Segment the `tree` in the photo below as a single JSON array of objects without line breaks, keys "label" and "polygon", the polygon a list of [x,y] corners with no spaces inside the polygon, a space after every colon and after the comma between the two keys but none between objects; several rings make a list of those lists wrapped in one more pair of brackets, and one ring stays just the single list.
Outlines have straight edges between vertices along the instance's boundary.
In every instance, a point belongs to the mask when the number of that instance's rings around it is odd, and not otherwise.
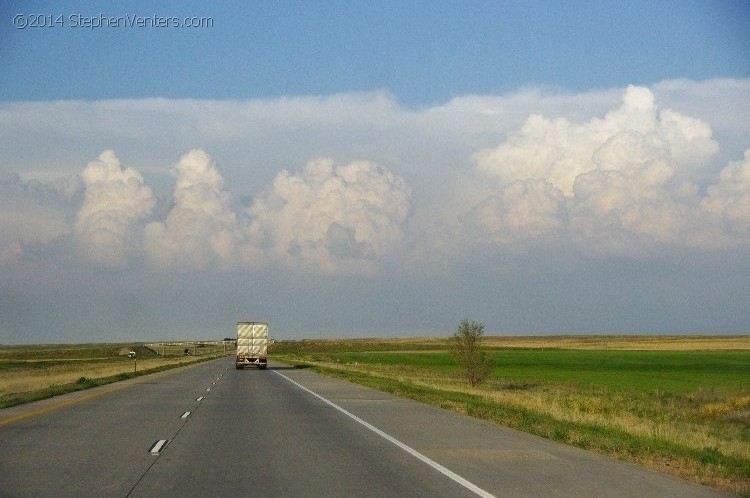
[{"label": "tree", "polygon": [[449,341],[451,355],[458,365],[470,386],[475,386],[483,381],[490,372],[493,365],[492,359],[488,356],[482,345],[484,333],[484,325],[464,318],[460,323],[457,330]]}]

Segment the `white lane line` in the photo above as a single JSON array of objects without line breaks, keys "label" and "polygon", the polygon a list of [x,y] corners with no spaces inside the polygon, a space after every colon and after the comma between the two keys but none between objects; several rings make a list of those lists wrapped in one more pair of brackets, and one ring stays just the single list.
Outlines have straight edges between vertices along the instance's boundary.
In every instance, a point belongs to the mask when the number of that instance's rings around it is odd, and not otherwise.
[{"label": "white lane line", "polygon": [[181,417],[182,419],[186,419],[190,416],[191,412],[187,411],[188,412],[183,413]]},{"label": "white lane line", "polygon": [[159,440],[150,448],[149,452],[153,455],[158,455],[162,450],[165,446],[167,444],[168,440]]},{"label": "white lane line", "polygon": [[273,372],[279,375],[298,387],[319,399],[390,442],[433,468],[444,475],[483,498],[496,498],[492,494],[480,488],[452,471],[432,460],[410,447],[360,418],[329,400],[293,380],[277,371],[273,369]]},{"label": "white lane line", "polygon": [[198,402],[202,401],[205,398],[202,396],[200,397],[199,397],[195,400]]}]

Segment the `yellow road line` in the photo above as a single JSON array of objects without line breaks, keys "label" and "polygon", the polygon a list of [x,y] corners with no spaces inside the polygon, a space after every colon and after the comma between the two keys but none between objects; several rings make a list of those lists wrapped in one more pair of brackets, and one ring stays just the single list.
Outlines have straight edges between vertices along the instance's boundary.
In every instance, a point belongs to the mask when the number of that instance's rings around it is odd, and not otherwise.
[{"label": "yellow road line", "polygon": [[[201,364],[205,362],[199,362],[164,371],[145,375],[124,381],[115,382],[109,385],[112,387],[105,388],[101,386],[103,389],[94,393],[90,393],[86,395],[80,395],[81,391],[73,393],[67,393],[74,399],[65,399],[36,410],[28,411],[3,418],[0,412],[0,427],[33,417],[49,413],[65,407],[120,390],[136,385],[147,380],[153,380],[155,375],[159,377],[174,373],[184,368]],[[45,400],[40,400],[39,403],[48,402],[52,398]],[[22,407],[25,405],[16,405]]]},{"label": "yellow road line", "polygon": [[[119,390],[123,389],[137,383],[135,382],[124,385],[116,385],[110,388],[86,395],[82,396],[75,396],[71,399],[63,400],[57,403],[52,404],[43,408],[18,414],[4,419],[0,419],[0,426],[4,426],[22,420],[32,417],[48,413],[77,403]],[[73,395],[78,393],[69,393]]]}]

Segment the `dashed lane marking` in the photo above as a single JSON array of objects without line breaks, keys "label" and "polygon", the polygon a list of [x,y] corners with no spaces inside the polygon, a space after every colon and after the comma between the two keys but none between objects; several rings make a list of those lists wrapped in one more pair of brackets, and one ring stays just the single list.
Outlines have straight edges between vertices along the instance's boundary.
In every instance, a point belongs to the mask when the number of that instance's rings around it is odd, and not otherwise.
[{"label": "dashed lane marking", "polygon": [[152,455],[158,455],[164,448],[168,442],[168,440],[162,439],[153,444],[149,451]]}]

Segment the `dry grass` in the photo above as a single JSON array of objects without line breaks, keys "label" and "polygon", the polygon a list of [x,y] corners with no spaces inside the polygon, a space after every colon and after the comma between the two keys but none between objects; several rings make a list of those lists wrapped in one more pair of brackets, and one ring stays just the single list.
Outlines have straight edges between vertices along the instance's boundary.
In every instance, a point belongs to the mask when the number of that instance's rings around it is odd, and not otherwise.
[{"label": "dry grass", "polygon": [[708,350],[750,350],[750,335],[742,336],[665,336],[658,335],[654,336],[524,336],[495,336],[487,337],[485,344],[489,347],[524,348],[549,348],[591,350],[644,350],[685,351]]},{"label": "dry grass", "polygon": [[[9,394],[35,391],[58,385],[74,382],[83,377],[94,379],[103,378],[134,371],[134,362],[117,359],[111,361],[97,362],[68,362],[55,364],[48,360],[44,368],[25,368],[4,372],[0,379],[0,397]],[[171,364],[195,361],[193,356],[154,358],[137,360],[137,370],[145,370]]]},{"label": "dry grass", "polygon": [[[221,341],[193,341],[180,343],[160,344],[158,351],[149,345],[139,343],[0,346],[0,406],[8,406],[88,387],[135,375],[135,369],[139,373],[202,360],[232,353],[234,349]],[[131,351],[136,352],[136,359],[131,359],[126,356]],[[190,356],[183,353],[186,348],[190,350]]]},{"label": "dry grass", "polygon": [[675,400],[664,403],[649,396],[634,399],[631,393],[616,394],[609,391],[586,390],[559,384],[527,384],[499,381],[491,381],[473,388],[456,376],[429,368],[400,365],[396,374],[392,366],[375,364],[357,365],[318,361],[313,363],[323,367],[348,371],[433,389],[476,395],[500,404],[512,406],[548,415],[559,420],[616,428],[637,436],[656,436],[698,450],[705,448],[715,448],[723,453],[750,459],[750,443],[725,433],[718,433],[705,423],[706,419],[697,416],[719,419],[738,410],[747,409],[750,405],[750,396],[731,397],[726,401],[719,403],[707,403],[695,411]]},{"label": "dry grass", "polygon": [[[750,350],[750,335],[713,336],[697,335],[561,335],[557,336],[485,336],[484,343],[489,348],[544,348],[590,350],[694,351],[705,350]],[[369,345],[376,345],[383,350],[394,352],[405,346],[404,352],[418,352],[417,345],[423,352],[446,348],[446,340],[450,334],[443,337],[419,337],[344,339],[321,339],[297,341],[298,343],[325,344],[326,348],[349,347],[360,349]]]}]

